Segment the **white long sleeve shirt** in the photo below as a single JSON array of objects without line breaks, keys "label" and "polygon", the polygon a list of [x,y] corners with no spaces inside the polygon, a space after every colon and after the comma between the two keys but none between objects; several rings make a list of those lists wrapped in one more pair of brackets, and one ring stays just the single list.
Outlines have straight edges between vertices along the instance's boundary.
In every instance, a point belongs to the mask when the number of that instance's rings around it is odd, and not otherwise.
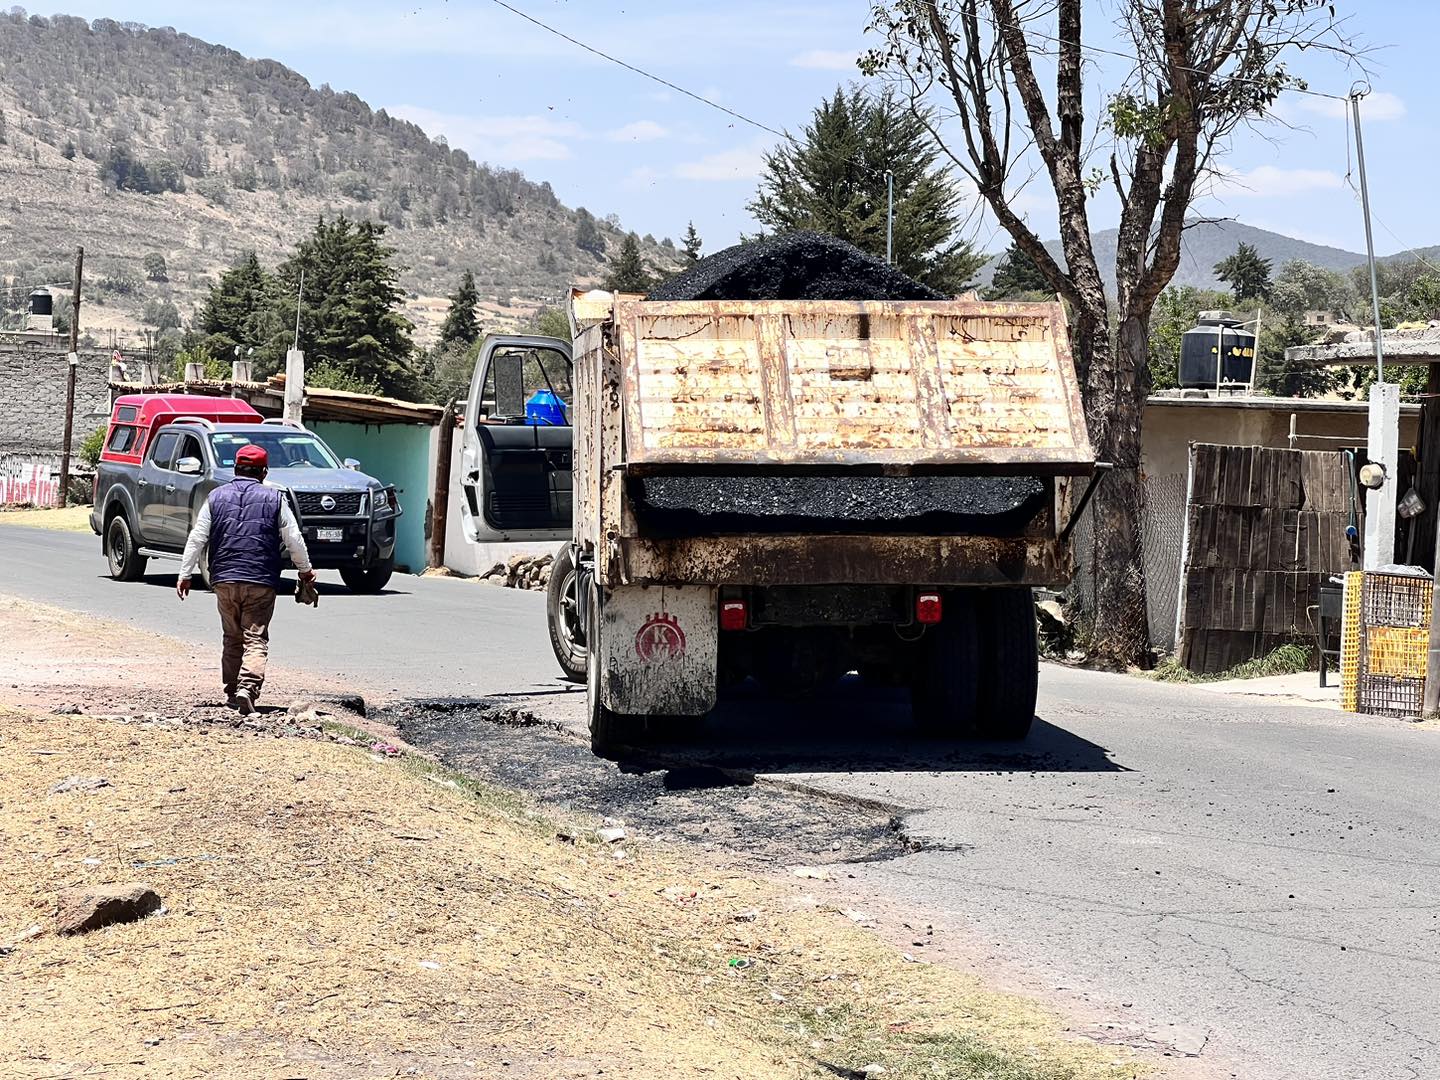
[{"label": "white long sleeve shirt", "polygon": [[[200,511],[188,536],[178,577],[184,581],[192,576],[208,546],[211,527],[211,514],[208,499]],[[296,570],[306,572],[312,570],[307,549],[300,528],[287,500],[282,497],[280,504],[279,529],[281,539]]]}]

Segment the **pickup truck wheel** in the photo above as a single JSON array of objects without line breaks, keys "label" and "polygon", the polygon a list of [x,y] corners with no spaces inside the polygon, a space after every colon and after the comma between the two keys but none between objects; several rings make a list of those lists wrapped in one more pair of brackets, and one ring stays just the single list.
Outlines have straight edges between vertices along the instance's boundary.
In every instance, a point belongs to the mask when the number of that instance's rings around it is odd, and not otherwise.
[{"label": "pickup truck wheel", "polygon": [[392,559],[367,569],[355,567],[344,567],[339,570],[342,580],[353,593],[370,594],[381,592],[390,579],[394,570],[394,564]]},{"label": "pickup truck wheel", "polygon": [[547,623],[552,650],[567,680],[579,683],[587,681],[587,655],[584,629],[580,624],[577,601],[578,575],[574,565],[571,544],[563,545],[553,561],[547,592]]},{"label": "pickup truck wheel", "polygon": [[944,738],[958,738],[972,734],[976,721],[981,656],[975,605],[967,596],[946,596],[944,621],[929,628],[923,640],[920,661],[911,682],[912,712],[918,728],[927,735]]},{"label": "pickup truck wheel", "polygon": [[980,666],[983,674],[979,689],[977,732],[983,738],[1002,740],[1020,740],[1026,738],[1033,723],[1038,687],[1038,652],[1037,629],[1032,590],[1028,588],[994,589],[982,594],[979,604],[979,619],[984,639],[981,649]]},{"label": "pickup truck wheel", "polygon": [[122,511],[114,516],[107,527],[105,544],[110,576],[117,581],[132,582],[140,580],[144,575],[148,560],[139,554],[126,516]]},{"label": "pickup truck wheel", "polygon": [[600,683],[601,664],[599,660],[599,607],[598,590],[591,589],[587,630],[587,704],[592,751],[596,756],[616,760],[624,757],[622,749],[642,742],[646,731],[646,717],[614,712],[601,704]]}]

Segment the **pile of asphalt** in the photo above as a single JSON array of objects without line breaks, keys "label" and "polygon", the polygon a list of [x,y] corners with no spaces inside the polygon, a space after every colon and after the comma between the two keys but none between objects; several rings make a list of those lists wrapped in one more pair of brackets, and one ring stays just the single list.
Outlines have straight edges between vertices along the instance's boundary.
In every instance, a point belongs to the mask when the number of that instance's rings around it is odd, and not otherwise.
[{"label": "pile of asphalt", "polygon": [[962,534],[1000,536],[1017,534],[1045,505],[1045,486],[1034,477],[982,476],[679,476],[638,477],[629,488],[637,523],[651,535],[714,535],[755,532]]},{"label": "pile of asphalt", "polygon": [[647,300],[938,300],[946,297],[839,238],[812,232],[795,232],[737,245],[699,260],[693,267],[649,291]]},{"label": "pile of asphalt", "polygon": [[[652,477],[631,484],[632,503],[639,525],[653,535],[699,535],[796,532],[1014,535],[1036,516],[1044,505],[1045,485],[1034,477],[948,477],[776,476]],[[795,232],[735,246],[707,257],[647,294],[648,300],[939,300],[945,296],[842,240],[812,232]]]}]

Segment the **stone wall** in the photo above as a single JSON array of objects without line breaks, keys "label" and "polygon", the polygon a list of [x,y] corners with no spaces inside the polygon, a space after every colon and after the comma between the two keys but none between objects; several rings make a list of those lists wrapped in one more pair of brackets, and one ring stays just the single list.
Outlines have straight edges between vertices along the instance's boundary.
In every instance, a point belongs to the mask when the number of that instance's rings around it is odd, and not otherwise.
[{"label": "stone wall", "polygon": [[[68,360],[66,354],[29,345],[0,344],[0,471],[25,462],[45,464],[58,471],[63,445]],[[84,438],[107,419],[110,411],[109,355],[98,351],[80,352],[77,372],[73,440],[74,453]]]}]

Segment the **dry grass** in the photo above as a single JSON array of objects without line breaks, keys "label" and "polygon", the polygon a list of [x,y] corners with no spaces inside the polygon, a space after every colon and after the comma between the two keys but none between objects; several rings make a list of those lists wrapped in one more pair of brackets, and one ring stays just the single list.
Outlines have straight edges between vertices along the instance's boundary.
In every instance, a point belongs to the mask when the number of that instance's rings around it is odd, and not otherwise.
[{"label": "dry grass", "polygon": [[0,509],[0,525],[18,525],[28,527],[49,529],[58,531],[92,533],[89,521],[90,505],[59,508],[38,508]]},{"label": "dry grass", "polygon": [[[57,890],[81,884],[143,880],[161,891],[167,911],[140,923],[73,939],[39,936],[0,958],[0,1073],[25,1076],[422,1076],[789,1077],[837,1075],[823,1063],[851,1069],[882,1062],[888,1075],[1086,1080],[1136,1075],[1137,1065],[1119,1052],[1070,1039],[1046,1011],[946,969],[907,963],[876,938],[784,889],[714,870],[660,846],[630,844],[623,860],[610,845],[567,841],[515,798],[435,771],[423,763],[329,743],[188,731],[79,716],[49,717],[0,711],[1,944],[51,920]],[[90,793],[49,794],[52,785],[73,775],[105,776],[111,785]]]}]

